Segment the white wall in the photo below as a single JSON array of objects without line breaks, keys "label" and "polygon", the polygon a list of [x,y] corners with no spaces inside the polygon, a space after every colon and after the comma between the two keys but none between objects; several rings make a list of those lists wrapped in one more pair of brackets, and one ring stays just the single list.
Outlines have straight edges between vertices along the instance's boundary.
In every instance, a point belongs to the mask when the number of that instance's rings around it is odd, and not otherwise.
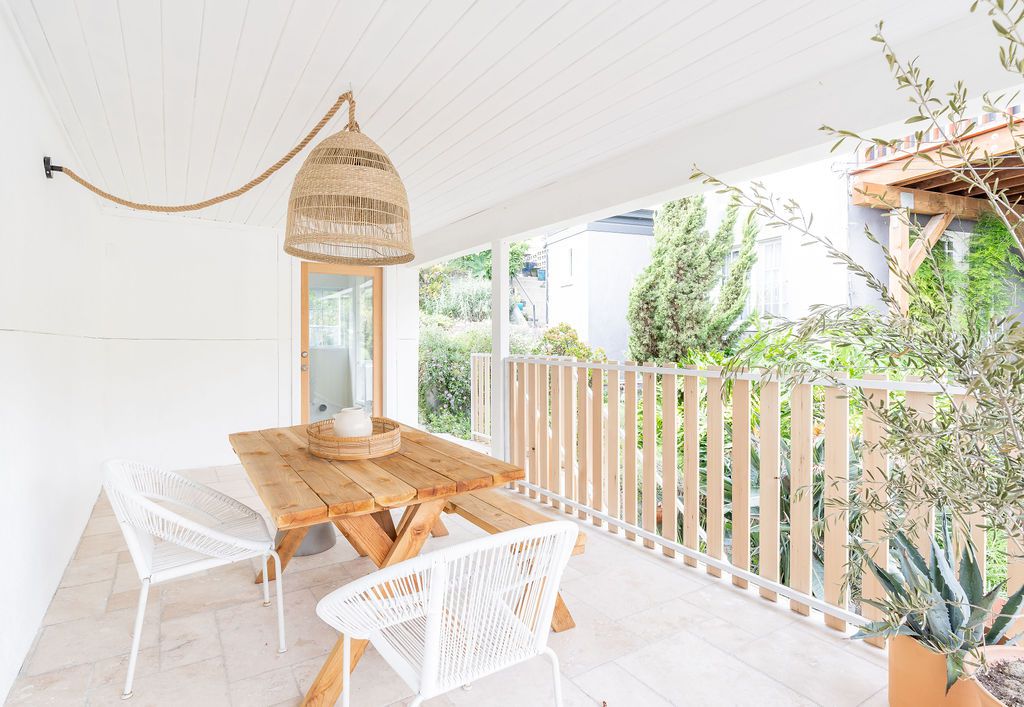
[{"label": "white wall", "polygon": [[548,322],[551,327],[564,322],[572,326],[584,341],[589,341],[590,331],[590,269],[588,265],[590,254],[590,241],[585,226],[581,225],[547,238],[548,258],[547,278],[548,308]]},{"label": "white wall", "polygon": [[590,287],[589,298],[589,333],[586,341],[590,347],[602,347],[610,360],[628,360],[629,325],[626,317],[628,308],[629,294],[637,277],[650,262],[655,239],[650,235],[593,231],[586,234],[590,243],[589,256]]},{"label": "white wall", "polygon": [[192,218],[144,215],[108,210],[103,234],[102,323],[105,357],[105,450],[108,455],[137,458],[174,469],[236,462],[226,437],[230,432],[274,426],[288,422],[290,405],[281,405],[291,394],[291,377],[279,375],[286,369],[291,327],[279,327],[279,319],[292,317],[290,298],[278,284],[291,281],[291,259],[280,251],[277,230],[238,227]]},{"label": "white wall", "polygon": [[0,478],[0,516],[4,521],[4,564],[0,598],[0,700],[6,694],[35,635],[43,615],[86,522],[98,490],[101,427],[98,411],[103,392],[95,374],[102,355],[102,342],[92,338],[98,318],[96,290],[100,254],[95,236],[99,216],[91,198],[67,180],[44,180],[41,163],[43,154],[71,154],[62,130],[34,80],[4,13],[0,13],[0,83],[4,92],[4,107],[0,112],[0,133],[3,137],[3,168],[0,172]]},{"label": "white wall", "polygon": [[[846,172],[852,155],[837,155],[826,159],[763,176],[758,180],[782,202],[793,199],[804,209],[805,215],[813,217],[813,232],[828,238],[840,249],[847,248],[849,225],[849,204]],[[773,313],[792,318],[804,316],[812,304],[846,304],[848,295],[848,274],[844,267],[829,260],[825,251],[820,245],[792,228],[769,228],[761,226],[758,240],[781,239],[784,304],[782,311]],[[712,233],[721,221],[729,200],[725,194],[707,193],[705,198],[708,209],[708,228]],[[746,215],[742,215],[736,230],[736,244],[742,236],[742,220]],[[747,188],[749,183],[739,183],[740,187]]]}]

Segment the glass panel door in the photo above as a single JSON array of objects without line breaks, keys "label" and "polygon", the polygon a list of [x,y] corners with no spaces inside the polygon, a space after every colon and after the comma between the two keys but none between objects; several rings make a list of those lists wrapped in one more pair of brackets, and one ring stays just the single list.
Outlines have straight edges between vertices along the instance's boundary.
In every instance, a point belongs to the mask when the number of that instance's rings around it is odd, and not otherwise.
[{"label": "glass panel door", "polygon": [[345,407],[360,407],[373,414],[379,414],[379,371],[380,274],[377,268],[353,268],[303,263],[303,281],[305,312],[302,373],[303,383],[303,418],[309,422],[329,418]]}]

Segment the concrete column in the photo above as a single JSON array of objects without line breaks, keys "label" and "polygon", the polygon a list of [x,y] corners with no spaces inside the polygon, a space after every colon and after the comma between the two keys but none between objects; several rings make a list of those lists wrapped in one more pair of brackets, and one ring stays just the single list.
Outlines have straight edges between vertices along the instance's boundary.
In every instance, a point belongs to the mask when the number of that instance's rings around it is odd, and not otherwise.
[{"label": "concrete column", "polygon": [[508,432],[507,377],[503,360],[509,355],[509,292],[510,288],[509,265],[509,248],[507,240],[497,239],[491,243],[492,275],[491,310],[492,334],[491,360],[492,364],[491,387],[491,456],[508,460],[507,440]]}]

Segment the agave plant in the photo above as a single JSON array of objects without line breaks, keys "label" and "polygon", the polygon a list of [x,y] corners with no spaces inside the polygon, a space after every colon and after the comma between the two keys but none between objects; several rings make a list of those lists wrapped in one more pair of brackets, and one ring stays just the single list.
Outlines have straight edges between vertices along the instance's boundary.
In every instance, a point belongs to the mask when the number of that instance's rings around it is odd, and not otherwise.
[{"label": "agave plant", "polygon": [[969,543],[965,543],[961,555],[958,574],[953,571],[955,561],[952,541],[943,515],[941,548],[932,536],[930,559],[927,563],[904,532],[899,532],[892,536],[891,554],[898,560],[893,568],[881,567],[867,556],[864,547],[857,548],[888,595],[884,600],[861,600],[883,611],[886,618],[864,625],[853,638],[908,636],[936,653],[946,656],[947,692],[963,674],[968,655],[979,659],[982,646],[1000,643],[1019,614],[1024,593],[1024,586],[1011,594],[986,632],[986,625],[1005,582],[1001,582],[986,592],[984,579],[973,548]]}]

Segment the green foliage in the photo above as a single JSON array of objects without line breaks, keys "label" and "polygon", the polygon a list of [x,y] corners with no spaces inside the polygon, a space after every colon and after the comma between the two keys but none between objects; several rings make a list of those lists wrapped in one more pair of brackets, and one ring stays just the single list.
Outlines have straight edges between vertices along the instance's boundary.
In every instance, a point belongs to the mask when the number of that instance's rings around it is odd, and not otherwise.
[{"label": "green foliage", "polygon": [[1002,588],[1002,582],[986,592],[981,569],[969,544],[965,544],[961,554],[958,573],[948,525],[943,514],[941,547],[934,538],[930,539],[930,558],[927,563],[903,531],[892,536],[896,561],[894,566],[881,566],[872,559],[868,549],[857,545],[858,555],[865,560],[887,595],[882,600],[862,600],[884,612],[884,618],[863,626],[854,638],[910,636],[934,652],[946,655],[947,675],[947,692],[962,674],[969,654],[978,655],[981,647],[998,643],[1005,635],[1013,620],[1019,615],[1024,593],[1024,586],[1011,594],[986,633],[985,628]]},{"label": "green foliage", "polygon": [[[470,436],[471,377],[470,354],[491,351],[491,331],[489,325],[475,325],[459,330],[455,322],[448,318],[428,316],[421,319],[419,350],[419,418],[429,431],[440,433],[449,433],[467,440]],[[514,354],[523,354],[531,350],[533,343],[531,336],[516,331],[510,338],[510,351]]]},{"label": "green foliage", "polygon": [[946,248],[948,236],[941,238],[932,250],[932,257],[915,273],[913,280],[918,292],[911,302],[911,316],[921,317],[922,302],[927,302],[932,309],[936,308],[936,301],[942,299],[948,300],[958,329],[981,332],[992,319],[1006,313],[1016,301],[1018,284],[1024,275],[1024,260],[1017,249],[1017,241],[1003,221],[990,213],[984,213],[969,238],[964,263],[958,265]]},{"label": "green foliage", "polygon": [[565,356],[587,361],[603,361],[608,360],[602,347],[590,348],[579,336],[576,330],[570,325],[563,322],[545,330],[533,350],[534,355],[549,356]]},{"label": "green foliage", "polygon": [[443,286],[431,289],[434,293],[425,297],[421,286],[420,312],[424,314],[448,317],[459,321],[476,322],[489,319],[491,302],[491,285],[489,280],[475,277],[458,276],[449,278]]},{"label": "green foliage", "polygon": [[[475,277],[480,277],[491,280],[491,250],[487,249],[456,258],[448,262],[446,266],[450,272],[464,272]],[[509,273],[511,277],[522,271],[525,264],[525,257],[529,249],[528,242],[516,242],[509,245]]]},{"label": "green foliage", "polygon": [[706,229],[706,209],[703,197],[697,196],[670,202],[659,210],[655,218],[655,243],[651,263],[638,277],[630,294],[627,316],[631,330],[629,346],[632,358],[638,361],[681,362],[693,352],[728,351],[736,342],[749,322],[741,317],[748,291],[748,277],[755,259],[756,223],[750,218],[745,224],[738,257],[732,262],[723,280],[723,272],[731,254],[738,208],[734,202],[712,237]]}]

